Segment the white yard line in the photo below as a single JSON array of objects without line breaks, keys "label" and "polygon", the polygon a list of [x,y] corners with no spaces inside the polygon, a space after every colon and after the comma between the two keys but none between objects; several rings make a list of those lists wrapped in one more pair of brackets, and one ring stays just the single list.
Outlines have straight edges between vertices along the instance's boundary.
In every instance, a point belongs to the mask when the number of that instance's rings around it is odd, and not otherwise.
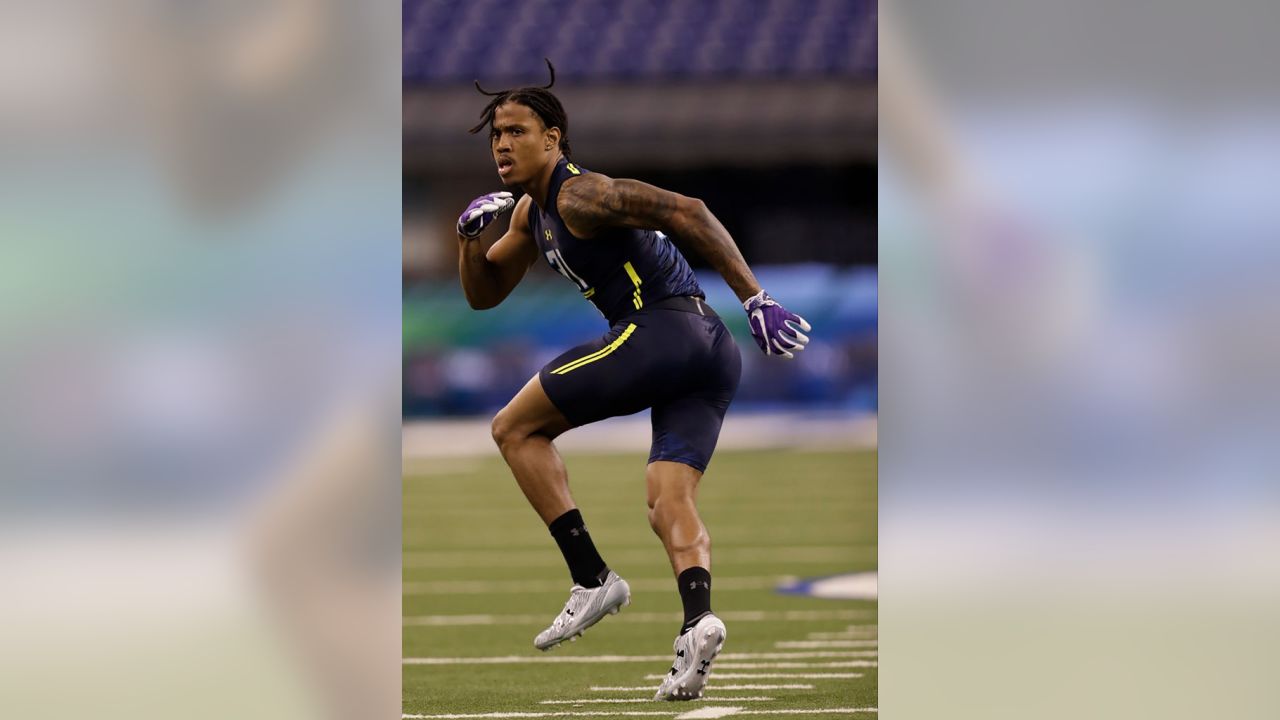
[{"label": "white yard line", "polygon": [[726,662],[722,661],[715,664],[716,669],[736,669],[740,670],[757,669],[809,669],[866,667],[865,662],[859,661],[811,662]]},{"label": "white yard line", "polygon": [[851,713],[878,713],[878,708],[833,708],[823,709],[790,709],[768,710],[743,710],[738,714],[749,715],[767,715],[776,714],[793,715]]},{"label": "white yard line", "polygon": [[675,720],[708,720],[726,717],[738,713],[743,708],[728,706],[709,706],[686,712],[676,716]]},{"label": "white yard line", "polygon": [[807,638],[811,640],[873,640],[877,639],[878,632],[874,629],[867,631],[823,632],[815,632],[807,634]]},{"label": "white yard line", "polygon": [[[672,660],[670,655],[593,655],[571,656],[549,655],[510,655],[506,656],[451,657],[409,657],[402,660],[403,665],[466,665],[511,664],[573,663],[583,664],[598,663],[665,662]],[[861,653],[854,651],[813,651],[809,652],[747,653],[724,653],[719,656],[723,661],[752,660],[782,660],[839,657],[843,658],[856,657]],[[868,667],[876,664],[863,661],[858,667]]]},{"label": "white yard line", "polygon": [[[809,684],[732,684],[728,685],[710,684],[706,687],[707,692],[719,691],[770,690],[809,690],[814,689],[815,685]],[[651,692],[656,690],[655,686],[651,684],[643,686],[590,686],[590,690],[596,692]]]},{"label": "white yard line", "polygon": [[874,658],[878,657],[878,650],[871,649],[873,650],[863,650],[849,651],[848,657],[869,658]]},{"label": "white yard line", "polygon": [[[407,627],[414,626],[438,627],[443,626],[507,625],[546,625],[549,619],[548,614],[516,614],[504,615],[482,614],[459,614],[455,615],[423,615],[402,617],[402,624]],[[717,616],[727,623],[736,622],[757,622],[780,621],[785,622],[846,620],[867,619],[871,612],[856,610],[831,610],[827,611],[735,611],[717,612]],[[618,615],[609,619],[608,623],[665,623],[678,625],[682,616],[678,613],[632,612],[623,611]]]},{"label": "white yard line", "polygon": [[[563,580],[493,580],[468,580],[458,581],[443,580],[439,581],[412,581],[402,583],[402,595],[510,594],[525,594],[543,592],[568,592],[569,588]],[[717,577],[714,582],[716,591],[737,591],[770,589],[796,580],[793,576],[756,576],[752,577]],[[671,577],[626,579],[632,591],[665,591],[674,589],[675,585]]]},{"label": "white yard line", "polygon": [[878,640],[870,639],[860,639],[858,640],[821,640],[787,641],[775,642],[774,647],[782,649],[802,649],[837,648],[878,647]]},{"label": "white yard line", "polygon": [[[720,679],[850,679],[864,677],[862,673],[820,673],[804,674],[782,673],[722,673],[713,671],[714,677]],[[665,678],[666,674],[651,674],[643,677],[647,680],[659,680]]]},{"label": "white yard line", "polygon": [[517,656],[461,657],[452,658],[438,657],[412,657],[401,660],[404,665],[462,665],[567,663],[572,664],[650,662],[664,662],[672,660],[669,655],[628,656],[608,655],[585,656],[527,655]]},{"label": "white yard line", "polygon": [[723,660],[733,661],[762,660],[793,660],[823,658],[853,658],[861,656],[861,651],[825,650],[818,651],[782,652],[734,653],[722,653],[719,657]]},{"label": "white yard line", "polygon": [[[542,700],[539,704],[549,705],[607,704],[622,703],[650,703],[655,702],[651,696],[644,698],[595,698],[591,699],[551,700]],[[752,697],[717,697],[712,699],[718,702],[763,702],[775,700],[771,697],[754,696]]]}]

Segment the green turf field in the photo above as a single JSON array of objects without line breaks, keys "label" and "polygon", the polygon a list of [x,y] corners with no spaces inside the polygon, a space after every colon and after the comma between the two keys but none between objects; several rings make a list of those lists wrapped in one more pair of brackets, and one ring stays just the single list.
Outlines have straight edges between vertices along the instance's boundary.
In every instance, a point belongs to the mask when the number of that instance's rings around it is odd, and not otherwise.
[{"label": "green turf field", "polygon": [[683,703],[648,702],[671,661],[672,643],[681,621],[680,602],[663,548],[647,524],[642,454],[566,456],[573,492],[603,557],[632,586],[632,603],[618,615],[605,618],[580,640],[543,654],[532,647],[532,639],[561,609],[571,584],[557,548],[498,457],[407,463],[404,490],[403,697],[406,717],[678,717],[733,717],[874,718],[877,705],[876,602],[782,595],[772,590],[779,581],[876,569],[877,513],[875,452],[719,452],[703,481],[698,504],[713,541],[713,608],[726,624],[729,635],[702,700]]}]

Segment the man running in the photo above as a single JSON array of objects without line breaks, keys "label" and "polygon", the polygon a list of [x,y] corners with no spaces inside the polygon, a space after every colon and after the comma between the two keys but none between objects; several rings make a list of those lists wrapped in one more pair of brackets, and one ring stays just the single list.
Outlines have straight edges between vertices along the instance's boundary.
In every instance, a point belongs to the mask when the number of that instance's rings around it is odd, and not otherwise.
[{"label": "man running", "polygon": [[[525,193],[518,201],[507,191],[490,193],[474,200],[458,219],[459,268],[466,299],[475,310],[499,305],[540,257],[571,282],[606,318],[611,328],[603,337],[568,350],[541,369],[492,420],[492,435],[526,498],[545,523],[564,556],[574,583],[564,609],[533,642],[542,651],[576,638],[606,615],[630,603],[629,586],[602,560],[570,493],[566,470],[552,440],[571,428],[651,408],[652,446],[645,475],[650,524],[667,551],[684,609],[684,622],[674,644],[675,660],[654,699],[688,700],[700,697],[713,661],[723,645],[727,630],[711,610],[710,539],[695,506],[696,489],[714,451],[724,415],[737,390],[742,362],[735,342],[709,305],[689,265],[669,238],[677,237],[706,259],[744,303],[753,337],[764,353],[789,358],[806,346],[809,324],[774,301],[760,286],[727,231],[702,202],[636,181],[595,174],[571,161],[567,117],[559,100],[547,90],[555,83],[551,67],[551,85],[488,93],[492,98],[472,134],[488,127],[492,157],[503,185]],[[499,216],[512,210],[509,230],[486,249],[479,237]]]}]

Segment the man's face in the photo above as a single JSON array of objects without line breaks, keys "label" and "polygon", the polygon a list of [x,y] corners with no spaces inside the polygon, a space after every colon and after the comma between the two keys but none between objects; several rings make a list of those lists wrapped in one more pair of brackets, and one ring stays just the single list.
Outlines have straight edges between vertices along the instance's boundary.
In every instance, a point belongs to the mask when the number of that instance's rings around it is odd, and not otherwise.
[{"label": "man's face", "polygon": [[529,182],[539,174],[556,151],[558,135],[546,129],[541,120],[530,108],[516,102],[507,102],[496,109],[490,136],[492,153],[501,179],[505,186],[516,186]]}]

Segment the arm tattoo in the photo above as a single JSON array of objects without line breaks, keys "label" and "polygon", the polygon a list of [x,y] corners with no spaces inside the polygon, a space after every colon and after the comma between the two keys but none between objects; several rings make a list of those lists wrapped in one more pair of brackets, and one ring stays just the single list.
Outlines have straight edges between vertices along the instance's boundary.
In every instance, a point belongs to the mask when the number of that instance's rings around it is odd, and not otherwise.
[{"label": "arm tattoo", "polygon": [[601,227],[618,226],[651,229],[666,229],[676,212],[679,199],[678,195],[638,181],[625,179],[614,180],[597,174],[589,174],[562,188],[557,204],[561,215],[566,221],[593,231]]},{"label": "arm tattoo", "polygon": [[557,203],[561,216],[571,228],[592,235],[600,228],[614,226],[661,230],[675,239],[683,241],[717,270],[740,299],[745,300],[760,290],[759,285],[729,233],[703,203],[635,180],[615,180],[596,174],[581,177],[562,187]]},{"label": "arm tattoo", "polygon": [[609,214],[611,220],[625,224],[640,223],[660,228],[665,227],[676,210],[678,197],[674,194],[634,180],[616,180],[609,184],[609,189],[605,192],[601,203]]}]

